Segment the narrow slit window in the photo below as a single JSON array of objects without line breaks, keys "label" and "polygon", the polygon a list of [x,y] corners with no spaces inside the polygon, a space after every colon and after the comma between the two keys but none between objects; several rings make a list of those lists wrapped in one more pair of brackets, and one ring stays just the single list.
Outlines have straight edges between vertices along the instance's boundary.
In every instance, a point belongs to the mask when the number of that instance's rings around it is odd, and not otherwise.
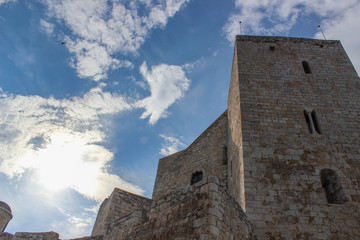
[{"label": "narrow slit window", "polygon": [[342,187],[336,172],[330,169],[322,169],[320,172],[320,177],[322,186],[325,192],[327,201],[330,204],[342,204],[346,202],[346,198]]},{"label": "narrow slit window", "polygon": [[313,134],[315,132],[319,134],[323,134],[322,133],[319,122],[317,116],[316,112],[313,110],[310,112],[306,110],[304,110],[304,114],[307,126],[310,134]]},{"label": "narrow slit window", "polygon": [[317,116],[315,111],[314,110],[311,112],[311,116],[313,121],[314,127],[317,133],[320,134],[321,134],[321,130],[318,120]]},{"label": "narrow slit window", "polygon": [[302,65],[304,69],[305,73],[310,74],[312,73],[311,69],[308,62],[306,61],[302,61]]},{"label": "narrow slit window", "polygon": [[223,147],[222,156],[222,161],[223,165],[226,165],[228,162],[227,151],[227,147]]},{"label": "narrow slit window", "polygon": [[191,182],[191,186],[192,185],[202,180],[203,176],[203,173],[200,171],[196,171],[196,172],[192,174]]},{"label": "narrow slit window", "polygon": [[304,110],[304,114],[305,118],[308,128],[308,129],[311,135],[314,131],[313,124],[312,125],[311,117],[310,113],[306,110]]}]

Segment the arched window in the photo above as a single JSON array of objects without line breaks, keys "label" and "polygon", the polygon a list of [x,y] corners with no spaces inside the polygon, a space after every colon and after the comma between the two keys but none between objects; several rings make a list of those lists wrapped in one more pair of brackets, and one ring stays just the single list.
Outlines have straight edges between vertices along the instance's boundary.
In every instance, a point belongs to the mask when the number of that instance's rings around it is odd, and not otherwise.
[{"label": "arched window", "polygon": [[192,185],[202,180],[203,176],[203,175],[202,171],[196,171],[196,172],[192,174],[191,182],[191,186]]},{"label": "arched window", "polygon": [[330,169],[322,169],[320,172],[321,183],[324,190],[326,194],[327,202],[331,204],[341,204],[345,202],[346,198],[343,189],[336,173],[336,172]]},{"label": "arched window", "polygon": [[306,61],[302,61],[302,65],[304,69],[305,73],[311,74],[312,72],[310,68],[309,63]]}]

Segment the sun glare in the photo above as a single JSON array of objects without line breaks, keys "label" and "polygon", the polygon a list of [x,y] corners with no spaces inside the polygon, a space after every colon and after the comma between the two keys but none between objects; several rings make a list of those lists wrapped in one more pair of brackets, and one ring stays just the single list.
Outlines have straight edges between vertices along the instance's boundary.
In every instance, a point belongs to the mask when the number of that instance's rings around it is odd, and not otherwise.
[{"label": "sun glare", "polygon": [[47,147],[43,149],[34,150],[31,161],[33,164],[32,166],[36,173],[36,180],[50,190],[56,191],[62,189],[70,187],[87,194],[91,196],[94,192],[96,187],[96,180],[103,164],[95,159],[89,159],[89,153],[98,150],[99,146],[89,144],[80,136],[74,135],[67,133],[56,133],[50,136],[51,140]]}]

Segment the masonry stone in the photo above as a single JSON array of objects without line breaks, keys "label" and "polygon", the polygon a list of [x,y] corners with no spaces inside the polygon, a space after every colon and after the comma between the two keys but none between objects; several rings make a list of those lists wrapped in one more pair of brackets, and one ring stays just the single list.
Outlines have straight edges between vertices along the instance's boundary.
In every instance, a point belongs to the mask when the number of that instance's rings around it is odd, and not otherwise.
[{"label": "masonry stone", "polygon": [[[91,236],[80,238],[84,240],[139,239],[247,239],[360,239],[360,144],[359,140],[360,126],[360,80],[345,51],[339,41],[280,37],[236,36],[227,109],[185,150],[160,159],[153,192],[151,199],[129,193],[117,188],[101,205]],[[39,233],[1,233],[0,239],[46,239]],[[11,217],[1,212],[0,226],[5,226]],[[43,234],[50,240],[59,238],[51,232]]]}]

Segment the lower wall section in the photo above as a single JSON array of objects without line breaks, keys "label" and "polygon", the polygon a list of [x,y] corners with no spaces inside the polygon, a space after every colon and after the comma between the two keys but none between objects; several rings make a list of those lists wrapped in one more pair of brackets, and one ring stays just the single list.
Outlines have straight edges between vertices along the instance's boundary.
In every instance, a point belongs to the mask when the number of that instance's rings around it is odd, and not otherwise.
[{"label": "lower wall section", "polygon": [[115,188],[110,197],[104,200],[105,201],[101,204],[91,236],[102,235],[106,233],[107,229],[112,222],[117,219],[121,218],[130,214],[134,211],[141,210],[145,210],[144,211],[149,209],[152,202],[152,200],[144,197],[127,192],[117,188]]},{"label": "lower wall section", "polygon": [[107,226],[106,232],[103,236],[104,239],[167,239],[181,239],[185,240],[192,239],[255,239],[252,233],[251,226],[246,216],[237,202],[220,186],[218,178],[210,175],[208,178],[188,188],[172,192],[153,202],[149,211],[141,210],[135,211],[114,221]]},{"label": "lower wall section", "polygon": [[18,232],[14,235],[7,233],[0,233],[0,240],[59,240],[59,234],[54,232],[37,232],[39,233],[33,232]]}]

